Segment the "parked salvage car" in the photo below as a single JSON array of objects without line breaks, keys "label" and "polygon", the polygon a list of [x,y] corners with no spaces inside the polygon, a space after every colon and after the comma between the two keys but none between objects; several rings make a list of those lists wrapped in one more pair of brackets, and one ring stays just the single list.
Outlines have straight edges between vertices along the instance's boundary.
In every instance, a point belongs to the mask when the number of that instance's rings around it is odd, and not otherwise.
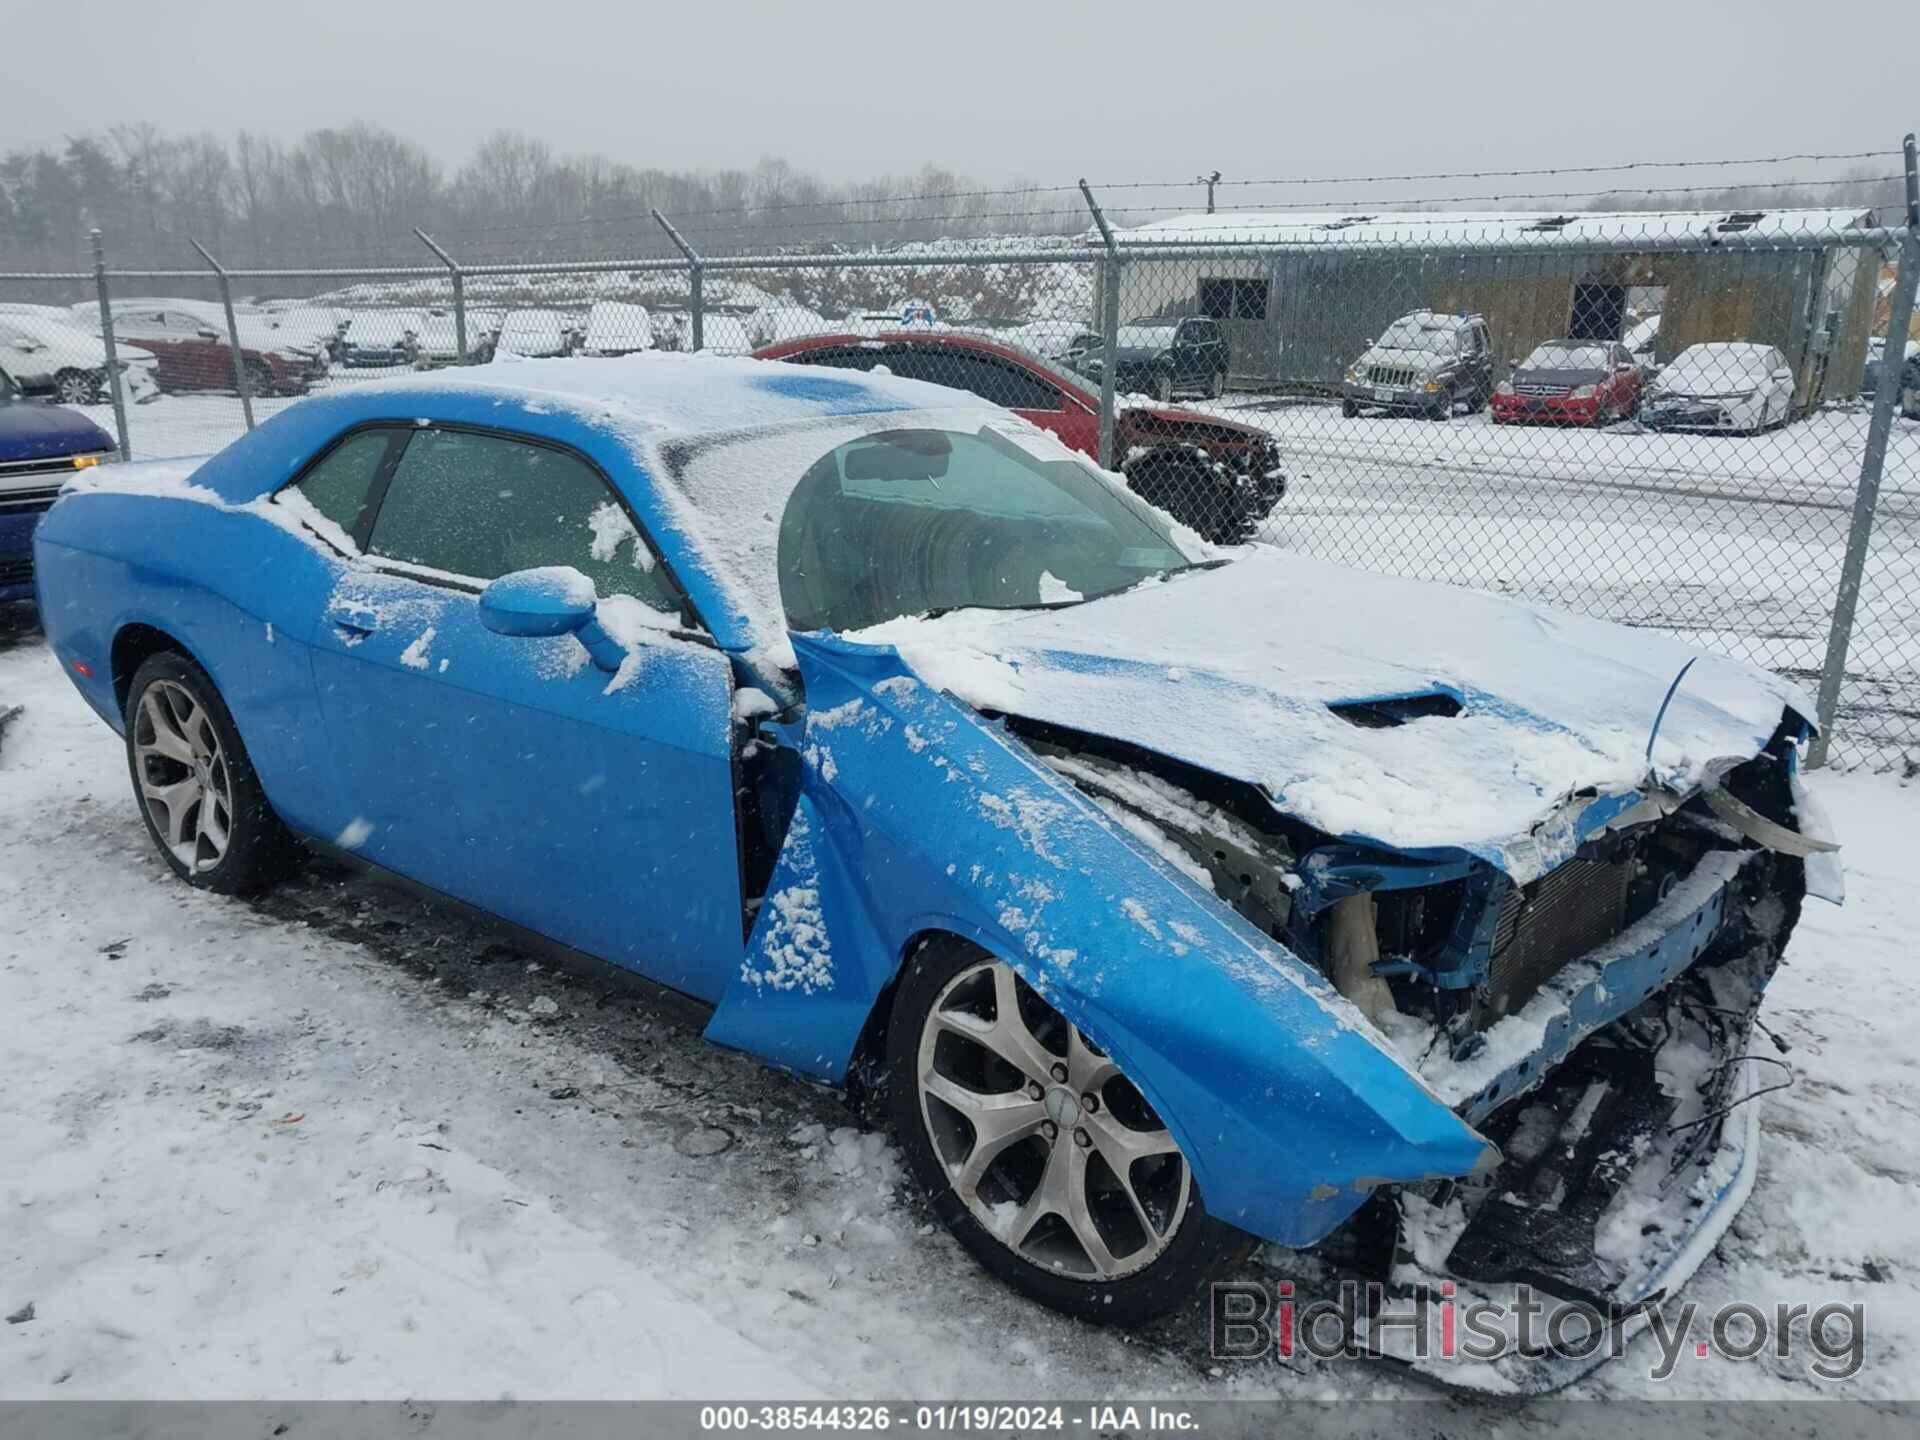
[{"label": "parked salvage car", "polygon": [[420,337],[425,321],[421,312],[410,310],[367,310],[353,313],[341,338],[340,363],[351,368],[407,368],[415,364],[420,355]]},{"label": "parked salvage car", "polygon": [[[173,300],[112,301],[116,344],[123,341],[155,357],[155,377],[161,389],[169,393],[237,390],[233,347],[218,305],[203,311],[197,302]],[[239,324],[240,356],[252,394],[296,396],[307,392],[313,380],[326,371],[325,358],[276,335],[269,327],[252,318]],[[76,321],[92,331],[100,324],[97,307],[76,306]]]},{"label": "parked salvage car", "polygon": [[1649,385],[1640,412],[1641,422],[1651,429],[1713,431],[1752,435],[1792,420],[1796,378],[1785,356],[1775,347],[1743,342],[1718,342],[1693,345],[1680,352]]},{"label": "parked salvage car", "polygon": [[[109,393],[105,342],[67,321],[12,313],[0,315],[0,363],[21,393],[70,405],[104,403]],[[156,356],[133,345],[116,345],[116,358],[128,398],[139,402],[157,397],[158,392]]]},{"label": "parked salvage car", "polygon": [[1491,406],[1494,423],[1542,422],[1599,425],[1630,417],[1637,409],[1644,384],[1641,367],[1621,342],[1563,339],[1544,342],[1521,361],[1509,379],[1496,385]]},{"label": "parked salvage car", "polygon": [[[659,356],[496,365],[337,391],[286,409],[208,462],[104,467],[54,504],[35,540],[49,645],[89,705],[124,735],[137,808],[167,866],[192,886],[239,893],[272,883],[305,845],[491,912],[525,942],[601,957],[711,1006],[707,1037],[819,1081],[849,1085],[893,1126],[911,1174],[962,1246],[1013,1287],[1072,1316],[1131,1325],[1170,1308],[1255,1240],[1310,1247],[1367,1215],[1419,1230],[1394,1255],[1396,1279],[1479,1294],[1526,1284],[1611,1305],[1629,1332],[1697,1266],[1744,1200],[1758,1153],[1741,1054],[1808,883],[1830,895],[1838,870],[1796,768],[1812,705],[1787,683],[1664,636],[1265,548],[1211,551],[1042,429],[942,386],[746,360]],[[1600,1345],[1581,1360],[1517,1356],[1496,1382],[1539,1389],[1599,1362]]]},{"label": "parked salvage car", "polygon": [[1343,414],[1350,418],[1365,410],[1422,415],[1435,420],[1447,420],[1461,404],[1471,413],[1485,407],[1493,390],[1492,355],[1487,325],[1483,316],[1419,311],[1398,318],[1349,368],[1343,381]]},{"label": "parked salvage car", "polygon": [[[1116,335],[1115,388],[1124,393],[1147,394],[1164,404],[1178,392],[1216,398],[1224,392],[1230,365],[1229,345],[1217,321],[1206,317],[1137,318],[1119,327]],[[1096,337],[1094,346],[1079,351],[1074,367],[1097,386],[1103,379],[1104,349]]]},{"label": "parked salvage car", "polygon": [[32,536],[41,516],[50,508],[62,485],[79,470],[93,466],[114,453],[113,440],[93,422],[69,409],[25,398],[0,368],[0,603],[34,598]]},{"label": "parked salvage car", "polygon": [[495,337],[501,318],[500,313],[481,310],[470,310],[465,313],[466,347],[463,357],[460,345],[458,322],[453,314],[436,312],[421,316],[414,342],[415,364],[424,368],[465,363],[483,363],[492,358]]},{"label": "parked salvage car", "polygon": [[[1861,397],[1869,401],[1873,400],[1877,394],[1880,372],[1887,346],[1885,337],[1873,337],[1868,340],[1867,354],[1862,376]],[[1920,340],[1907,340],[1904,344],[1904,353],[1909,360],[1920,356]]]},{"label": "parked salvage car", "polygon": [[527,358],[545,358],[571,354],[574,338],[569,318],[557,311],[548,309],[519,309],[506,312],[495,342],[495,354]]},{"label": "parked salvage car", "polygon": [[[1115,449],[1121,472],[1135,491],[1215,543],[1238,543],[1250,537],[1285,493],[1286,482],[1276,445],[1266,431],[1198,412],[1161,406],[1119,406],[1115,418]],[[862,371],[883,368],[891,374],[947,385],[1012,410],[1049,431],[1080,453],[1096,458],[1099,450],[1099,397],[1082,376],[1022,348],[977,331],[909,329],[863,334],[822,334],[766,347],[754,353],[760,358]]]},{"label": "parked salvage car", "polygon": [[581,353],[592,356],[613,356],[640,352],[653,348],[652,318],[645,306],[631,303],[611,301],[596,301],[589,309],[582,338]]}]

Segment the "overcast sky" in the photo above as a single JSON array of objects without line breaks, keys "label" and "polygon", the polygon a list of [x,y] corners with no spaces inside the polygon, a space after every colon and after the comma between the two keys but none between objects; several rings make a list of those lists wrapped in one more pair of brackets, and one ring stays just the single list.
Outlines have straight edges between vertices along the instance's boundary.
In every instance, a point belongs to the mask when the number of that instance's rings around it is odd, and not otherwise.
[{"label": "overcast sky", "polygon": [[59,142],[64,135],[144,119],[168,131],[250,129],[286,138],[359,119],[390,127],[423,144],[451,170],[488,130],[518,127],[556,146],[669,169],[747,167],[768,154],[836,180],[938,164],[988,180],[1167,180],[1218,167],[1231,178],[1519,167],[1633,159],[1889,148],[1920,121],[1920,3],[1827,6],[1805,0],[1667,0],[1661,4],[1458,0],[1188,3],[816,0],[816,4],[463,0],[457,4],[320,0],[297,6],[218,0],[5,1],[6,115],[0,146]]}]

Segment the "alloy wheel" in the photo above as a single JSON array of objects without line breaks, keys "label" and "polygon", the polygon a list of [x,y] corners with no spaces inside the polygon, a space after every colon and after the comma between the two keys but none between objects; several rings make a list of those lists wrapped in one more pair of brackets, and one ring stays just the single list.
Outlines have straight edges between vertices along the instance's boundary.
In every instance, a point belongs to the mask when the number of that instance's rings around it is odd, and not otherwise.
[{"label": "alloy wheel", "polygon": [[61,374],[56,378],[55,393],[57,402],[64,405],[81,405],[90,403],[95,399],[96,387],[92,378],[77,372],[68,371]]},{"label": "alloy wheel", "polygon": [[207,707],[183,686],[168,680],[156,680],[143,692],[135,717],[134,750],[137,784],[157,834],[173,855],[191,873],[203,873],[217,867],[226,855],[233,825],[232,782],[223,748]]},{"label": "alloy wheel", "polygon": [[1092,1281],[1114,1281],[1148,1266],[1166,1251],[1187,1213],[1193,1187],[1189,1168],[1166,1127],[1115,1063],[1002,962],[984,959],[949,980],[925,1016],[918,1049],[919,1115],[954,1192],[981,1227],[1024,1260],[1045,1269]]}]

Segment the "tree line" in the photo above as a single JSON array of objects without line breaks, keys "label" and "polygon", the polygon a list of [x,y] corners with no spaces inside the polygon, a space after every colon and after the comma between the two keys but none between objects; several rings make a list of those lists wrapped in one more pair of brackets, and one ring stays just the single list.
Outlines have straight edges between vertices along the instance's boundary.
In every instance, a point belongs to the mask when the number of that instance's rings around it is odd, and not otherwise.
[{"label": "tree line", "polygon": [[771,157],[749,169],[702,172],[636,167],[597,156],[561,156],[540,140],[510,130],[494,133],[451,172],[404,136],[366,123],[316,130],[291,144],[243,131],[230,141],[211,134],[173,135],[144,122],[68,138],[62,148],[14,149],[0,157],[0,270],[88,269],[90,228],[102,230],[112,264],[122,267],[197,266],[189,241],[196,238],[229,266],[431,264],[412,228],[423,228],[464,261],[674,254],[648,213],[654,206],[673,217],[691,244],[718,253],[800,245],[874,244],[1085,228],[1085,210],[1020,184],[989,187],[939,167],[852,183],[831,183]]}]

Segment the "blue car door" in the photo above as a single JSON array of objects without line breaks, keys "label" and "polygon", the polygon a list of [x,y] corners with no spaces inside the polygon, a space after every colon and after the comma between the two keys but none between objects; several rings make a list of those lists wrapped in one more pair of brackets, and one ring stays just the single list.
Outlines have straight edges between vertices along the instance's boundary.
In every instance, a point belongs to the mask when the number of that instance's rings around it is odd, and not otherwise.
[{"label": "blue car door", "polygon": [[[366,554],[324,601],[313,632],[314,676],[344,819],[335,845],[548,937],[705,998],[715,999],[741,962],[743,929],[733,797],[730,663],[694,631],[681,594],[607,481],[583,457],[545,443],[488,432],[425,426],[406,431],[354,523]],[[543,565],[571,565],[588,574],[632,649],[617,675],[596,667],[573,636],[531,639],[500,636],[481,625],[477,591],[498,575]]]}]

